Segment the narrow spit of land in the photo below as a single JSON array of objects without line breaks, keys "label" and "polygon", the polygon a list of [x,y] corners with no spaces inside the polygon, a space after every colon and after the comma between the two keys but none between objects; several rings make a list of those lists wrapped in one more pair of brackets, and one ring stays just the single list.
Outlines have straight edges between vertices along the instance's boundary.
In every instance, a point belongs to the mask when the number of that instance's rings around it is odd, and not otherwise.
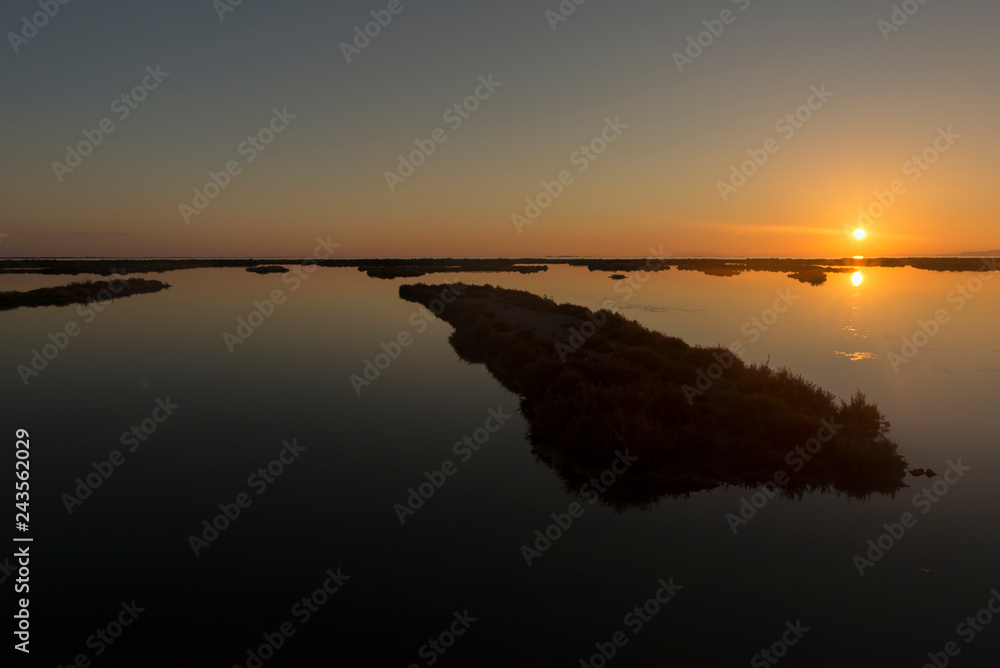
[{"label": "narrow spit of land", "polygon": [[136,294],[157,292],[172,287],[168,284],[160,281],[134,278],[118,281],[93,281],[75,282],[60,286],[43,288],[27,291],[12,291],[0,292],[0,311],[10,310],[23,307],[61,306],[98,301],[105,301],[132,296]]},{"label": "narrow spit of land", "polygon": [[[521,411],[528,421],[535,453],[570,480],[605,469],[621,449],[639,458],[625,478],[647,485],[638,495],[653,498],[728,484],[754,486],[774,481],[787,496],[818,489],[862,497],[875,493],[893,493],[902,487],[907,464],[888,435],[889,423],[875,405],[859,392],[846,402],[786,369],[746,364],[724,348],[695,347],[611,312],[555,302],[527,292],[496,287],[455,284],[460,296],[439,315],[456,329],[449,340],[458,354],[470,363],[482,363],[503,386],[521,397]],[[400,298],[430,307],[448,285],[401,285]],[[708,388],[700,377],[716,376]]]}]

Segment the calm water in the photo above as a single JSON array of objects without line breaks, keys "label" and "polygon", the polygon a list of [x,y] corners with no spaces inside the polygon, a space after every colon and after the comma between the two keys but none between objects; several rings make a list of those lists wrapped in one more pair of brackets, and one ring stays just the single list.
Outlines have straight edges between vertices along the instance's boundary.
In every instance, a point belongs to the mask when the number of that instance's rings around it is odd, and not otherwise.
[{"label": "calm water", "polygon": [[[429,666],[545,666],[604,665],[593,655],[618,632],[627,640],[607,666],[742,666],[783,637],[787,621],[809,629],[780,660],[782,666],[921,666],[950,641],[958,643],[954,666],[994,666],[1000,651],[1000,614],[971,639],[955,627],[987,605],[1000,581],[997,393],[1000,385],[1000,281],[990,282],[959,310],[948,294],[974,275],[898,269],[866,269],[859,287],[844,273],[815,288],[769,272],[724,279],[674,270],[657,275],[625,301],[607,274],[556,266],[544,274],[429,276],[426,282],[488,282],[594,307],[616,297],[628,316],[694,344],[745,343],[745,360],[788,366],[844,398],[860,388],[880,405],[909,464],[945,473],[950,459],[971,468],[923,514],[912,498],[935,480],[906,478],[912,489],[862,502],[817,493],[796,501],[772,499],[734,536],[726,519],[752,490],[720,489],[621,513],[593,504],[529,568],[520,550],[575,500],[553,470],[533,458],[516,400],[480,367],[461,362],[446,341],[451,327],[439,321],[422,326],[415,305],[398,299],[399,281],[375,281],[352,269],[320,269],[293,291],[280,275],[258,276],[236,269],[205,269],[163,274],[173,289],[114,302],[89,322],[73,307],[3,312],[0,388],[4,437],[13,451],[16,427],[31,431],[32,651],[36,665],[69,665],[83,652],[97,666],[152,665],[247,666],[247,652],[287,622],[296,631],[264,665]],[[276,288],[288,299],[231,355],[221,337]],[[71,320],[81,333],[25,388],[16,370]],[[402,526],[393,508],[449,458],[458,471]],[[359,397],[348,379],[405,330],[414,341]],[[852,559],[909,510],[918,520],[862,577]],[[243,492],[252,504],[196,557],[188,539]],[[888,357],[940,308],[952,319],[896,373]],[[64,498],[116,449],[125,461],[69,515]],[[452,451],[453,444],[483,426],[492,408],[514,415],[466,462]],[[671,579],[683,589],[638,629],[624,618]],[[145,611],[97,656],[101,642],[88,639],[133,600]],[[153,415],[159,398],[180,406],[130,453],[121,435]],[[247,479],[276,458],[291,439],[306,449],[263,489]],[[764,333],[743,326],[772,306],[780,289],[798,300]],[[301,602],[338,569],[351,579],[306,617]],[[427,646],[467,610],[477,620],[440,656]],[[58,284],[62,277],[3,276],[0,290]]]}]

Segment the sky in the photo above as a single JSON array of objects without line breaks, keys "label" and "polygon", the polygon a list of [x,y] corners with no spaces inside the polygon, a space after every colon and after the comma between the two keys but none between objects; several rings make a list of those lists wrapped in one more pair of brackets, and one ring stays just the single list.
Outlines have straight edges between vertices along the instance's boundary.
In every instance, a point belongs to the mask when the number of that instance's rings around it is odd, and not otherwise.
[{"label": "sky", "polygon": [[[639,256],[651,254],[814,257],[932,255],[1000,248],[993,196],[1000,135],[999,4],[991,0],[908,0],[902,4],[876,0],[723,0],[679,2],[572,0],[393,0],[322,2],[243,0],[106,1],[6,0],[0,9],[0,124],[4,157],[0,174],[0,256],[302,257],[312,253],[319,237],[339,243],[340,257],[460,257]],[[851,235],[859,226],[868,233],[862,242]]]}]

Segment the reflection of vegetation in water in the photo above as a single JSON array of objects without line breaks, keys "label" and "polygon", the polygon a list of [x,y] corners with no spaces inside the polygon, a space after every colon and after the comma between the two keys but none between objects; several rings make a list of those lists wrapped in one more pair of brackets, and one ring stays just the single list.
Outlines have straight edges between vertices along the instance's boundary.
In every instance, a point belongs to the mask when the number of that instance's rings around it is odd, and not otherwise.
[{"label": "reflection of vegetation in water", "polygon": [[[730,352],[722,348],[693,347],[676,338],[663,335],[619,315],[546,300],[530,293],[485,286],[468,286],[463,295],[440,316],[456,328],[449,341],[464,360],[484,364],[503,385],[522,397],[521,410],[530,423],[530,437],[537,455],[558,470],[571,487],[578,487],[578,478],[598,474],[620,449],[640,458],[605,501],[640,506],[666,494],[675,495],[725,484],[756,486],[772,479],[779,469],[791,477],[783,492],[793,496],[815,489],[863,497],[875,492],[890,493],[901,488],[906,464],[887,434],[889,425],[877,408],[858,392],[848,403],[787,370],[745,364],[736,357],[706,392],[688,401],[682,386],[697,384],[699,373]],[[794,470],[794,454],[821,431],[825,422],[841,425],[808,462]],[[445,286],[413,285],[400,287],[400,297],[427,305]],[[563,361],[556,343],[563,343]]]},{"label": "reflection of vegetation in water", "polygon": [[112,281],[92,281],[76,282],[61,286],[45,288],[28,291],[16,291],[0,292],[0,310],[8,310],[23,307],[62,306],[77,303],[87,303],[95,301],[108,301],[141,293],[150,293],[169,288],[169,284],[153,280],[131,278],[126,280]]},{"label": "reflection of vegetation in water", "polygon": [[264,265],[258,266],[247,267],[246,271],[251,273],[262,274],[287,273],[291,270],[286,267],[275,265]]},{"label": "reflection of vegetation in water", "polygon": [[820,285],[827,281],[826,271],[818,267],[811,267],[799,271],[787,274],[789,277],[804,283],[815,285]]}]

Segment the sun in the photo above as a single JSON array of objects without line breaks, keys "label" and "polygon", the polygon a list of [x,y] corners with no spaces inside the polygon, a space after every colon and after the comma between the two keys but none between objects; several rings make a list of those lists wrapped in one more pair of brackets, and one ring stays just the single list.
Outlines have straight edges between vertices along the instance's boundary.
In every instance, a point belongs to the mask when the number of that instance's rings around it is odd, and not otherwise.
[{"label": "sun", "polygon": [[867,236],[867,232],[863,229],[859,228],[854,231],[853,236],[858,240],[863,240]]}]

